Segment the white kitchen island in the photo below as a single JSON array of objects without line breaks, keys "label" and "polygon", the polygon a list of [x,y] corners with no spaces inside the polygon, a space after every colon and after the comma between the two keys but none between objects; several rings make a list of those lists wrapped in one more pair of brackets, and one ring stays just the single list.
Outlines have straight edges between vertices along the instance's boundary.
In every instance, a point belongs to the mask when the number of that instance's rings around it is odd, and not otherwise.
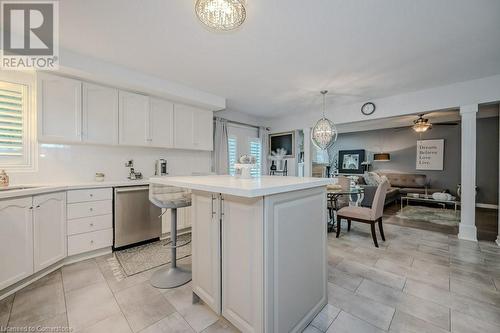
[{"label": "white kitchen island", "polygon": [[330,183],[331,179],[266,176],[248,180],[225,176],[194,176],[190,177],[158,177],[149,179],[153,183],[192,189],[192,250],[193,292],[218,314],[222,315],[243,332],[263,332],[272,333],[301,332],[327,302],[326,215],[326,185]]}]

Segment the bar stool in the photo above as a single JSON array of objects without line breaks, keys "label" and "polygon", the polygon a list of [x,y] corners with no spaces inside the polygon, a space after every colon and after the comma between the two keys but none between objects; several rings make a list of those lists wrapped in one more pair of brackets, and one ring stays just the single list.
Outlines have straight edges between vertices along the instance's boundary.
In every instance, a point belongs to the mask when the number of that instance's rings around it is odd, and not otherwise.
[{"label": "bar stool", "polygon": [[177,245],[177,208],[191,206],[191,193],[186,189],[170,186],[155,184],[150,184],[149,189],[149,200],[155,205],[160,208],[165,209],[159,217],[161,222],[161,218],[170,208],[171,214],[171,234],[170,232],[171,243],[170,247],[171,251],[171,262],[170,267],[161,268],[154,273],[151,277],[150,282],[154,287],[164,289],[174,288],[185,284],[191,280],[191,269],[188,267],[178,267],[176,262],[177,258],[177,248],[188,245],[191,241],[185,242],[181,244]]}]

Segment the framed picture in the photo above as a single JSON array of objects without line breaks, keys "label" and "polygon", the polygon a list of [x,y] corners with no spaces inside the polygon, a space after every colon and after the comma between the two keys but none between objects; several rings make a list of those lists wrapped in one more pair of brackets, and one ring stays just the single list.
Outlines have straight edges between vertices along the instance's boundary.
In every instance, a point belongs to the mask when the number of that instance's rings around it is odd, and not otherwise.
[{"label": "framed picture", "polygon": [[286,150],[285,158],[291,158],[295,157],[295,134],[294,130],[289,132],[275,133],[269,135],[269,153],[278,149],[282,148]]},{"label": "framed picture", "polygon": [[416,161],[416,170],[437,170],[442,171],[444,168],[444,139],[438,139],[436,140],[417,140]]},{"label": "framed picture", "polygon": [[365,160],[365,149],[359,150],[339,150],[339,173],[350,174],[363,174],[364,172],[362,162],[366,161]]}]

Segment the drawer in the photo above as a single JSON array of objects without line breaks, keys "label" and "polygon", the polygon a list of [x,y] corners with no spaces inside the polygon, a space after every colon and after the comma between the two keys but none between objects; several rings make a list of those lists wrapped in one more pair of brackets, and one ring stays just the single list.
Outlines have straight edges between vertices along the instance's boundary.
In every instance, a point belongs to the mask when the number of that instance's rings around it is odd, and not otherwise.
[{"label": "drawer", "polygon": [[104,215],[89,217],[68,220],[67,231],[68,229],[68,235],[72,235],[112,228],[112,214],[107,214],[109,215]]},{"label": "drawer", "polygon": [[67,204],[67,219],[74,219],[93,216],[112,214],[112,200],[106,200],[102,201],[87,202]]},{"label": "drawer", "polygon": [[97,188],[95,189],[91,189],[71,190],[67,192],[67,202],[70,203],[84,202],[102,200],[112,200],[112,188]]},{"label": "drawer", "polygon": [[68,254],[69,256],[87,252],[103,248],[112,246],[113,234],[113,229],[106,229],[104,230],[94,231],[92,232],[74,235],[68,236]]}]

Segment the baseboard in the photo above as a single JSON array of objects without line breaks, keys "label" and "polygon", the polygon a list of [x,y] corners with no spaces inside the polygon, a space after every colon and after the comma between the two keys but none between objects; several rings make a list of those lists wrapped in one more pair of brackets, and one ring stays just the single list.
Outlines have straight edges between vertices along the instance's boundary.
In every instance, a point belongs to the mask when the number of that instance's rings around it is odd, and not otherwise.
[{"label": "baseboard", "polygon": [[40,271],[35,273],[30,276],[25,278],[2,290],[0,290],[0,300],[1,300],[9,296],[40,279],[47,275],[64,266],[85,260],[101,256],[107,254],[112,253],[111,247],[106,247],[106,248],[95,250],[93,251],[75,255],[65,258]]},{"label": "baseboard", "polygon": [[474,241],[477,242],[477,230],[475,226],[473,225],[467,225],[460,223],[459,226],[459,231],[458,238],[462,240]]},{"label": "baseboard", "polygon": [[493,209],[498,210],[499,208],[499,206],[498,205],[490,204],[480,203],[476,203],[476,207],[478,208]]}]

